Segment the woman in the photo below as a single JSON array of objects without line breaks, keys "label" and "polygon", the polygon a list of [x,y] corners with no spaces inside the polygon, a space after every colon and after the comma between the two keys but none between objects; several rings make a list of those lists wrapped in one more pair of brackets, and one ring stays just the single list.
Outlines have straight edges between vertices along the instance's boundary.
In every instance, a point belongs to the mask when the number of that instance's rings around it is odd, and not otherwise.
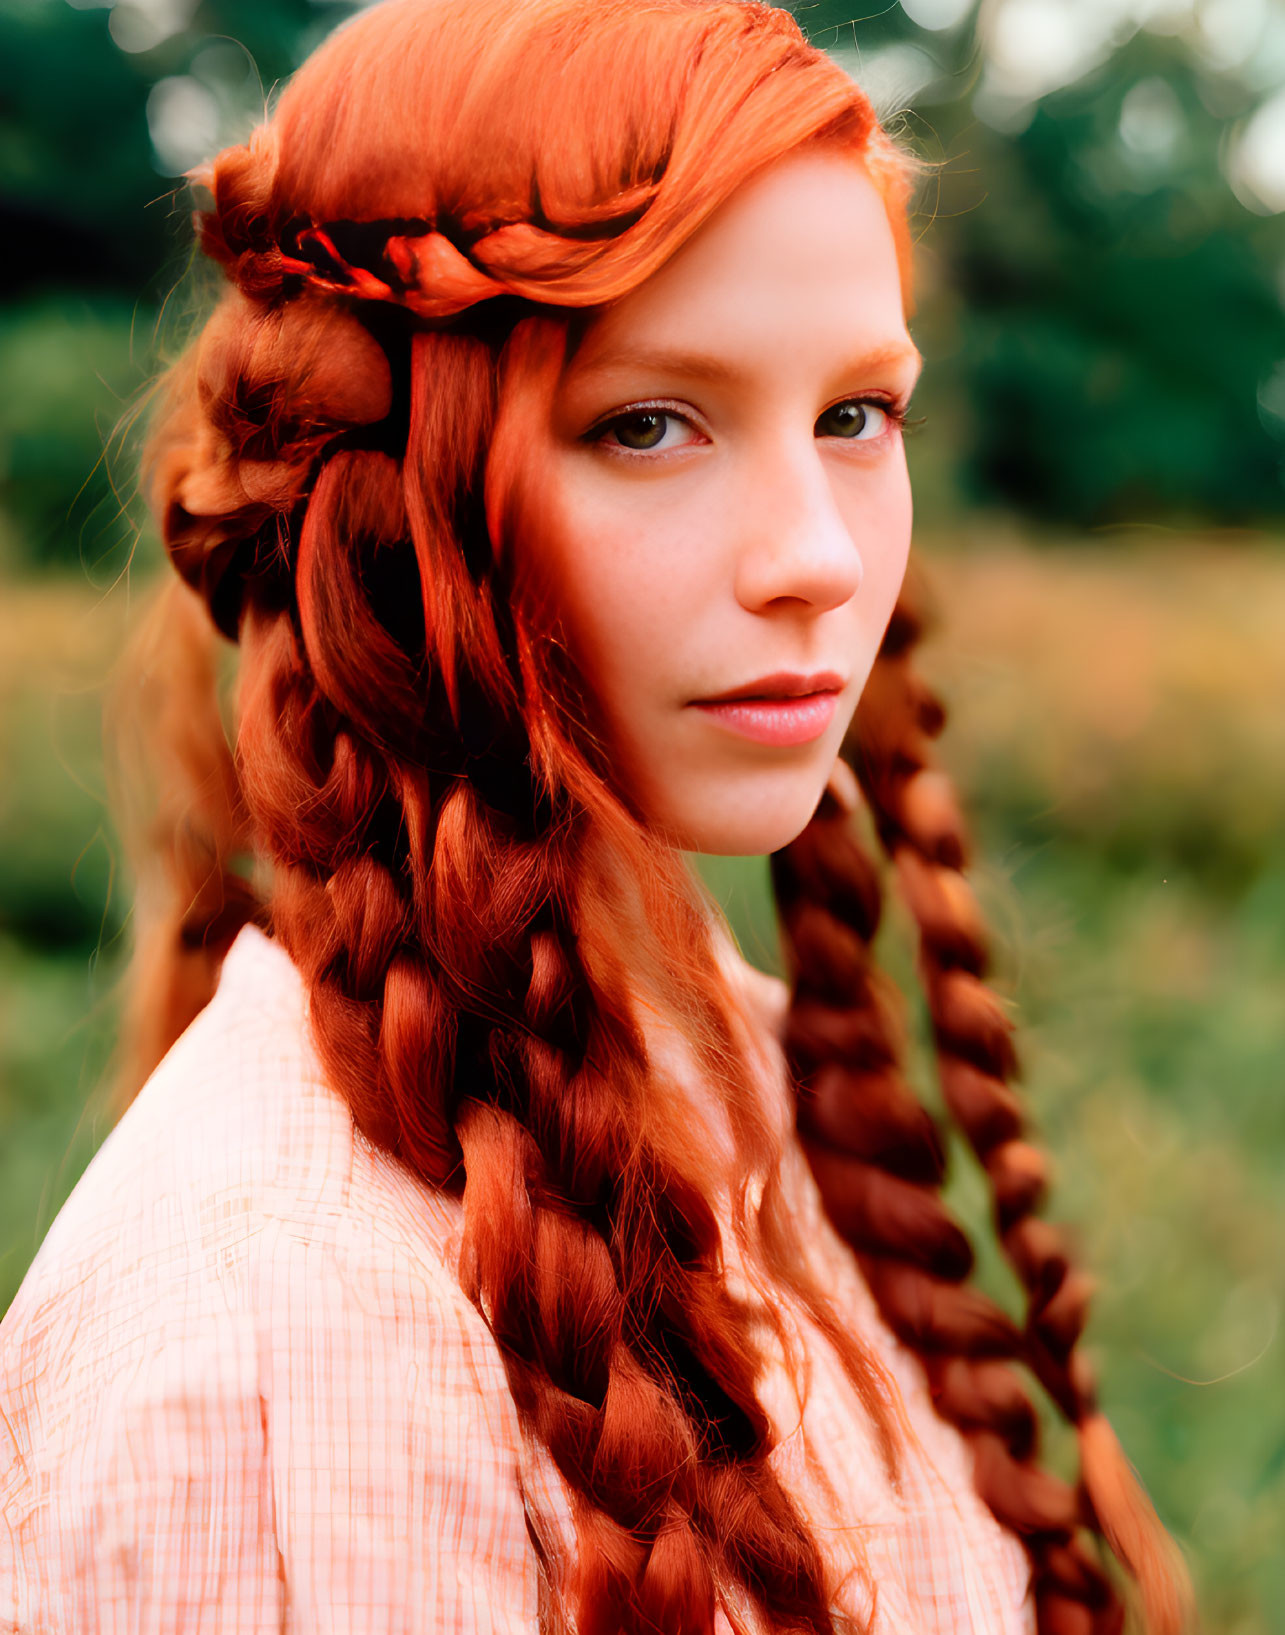
[{"label": "woman", "polygon": [[[230,287],[167,384],[146,457],[151,496],[171,559],[209,612],[201,633],[171,596],[163,636],[190,668],[212,624],[241,647],[235,766],[209,699],[184,710],[178,669],[160,670],[173,752],[195,775],[164,849],[182,924],[140,890],[138,1036],[164,1057],[58,1219],[4,1325],[3,1607],[18,1630],[846,1630],[1062,1635],[1119,1630],[1123,1606],[1092,1542],[1103,1534],[1138,1580],[1151,1635],[1183,1627],[1182,1575],[1095,1402],[1081,1354],[1084,1282],[1034,1211],[1044,1173],[1008,1088],[1009,1028],[979,980],[984,954],[952,803],[926,758],[940,716],[906,667],[916,622],[897,602],[911,528],[900,428],[919,362],[909,336],[908,169],[853,86],[779,11],[738,0],[388,0],[337,31],[287,88],[269,124],[208,167],[200,235]],[[880,885],[852,827],[858,786],[838,754],[861,698],[854,746],[878,836],[918,919],[948,1103],[988,1168],[1004,1245],[1030,1297],[1021,1329],[968,1286],[969,1246],[940,1206],[941,1143],[900,1075],[895,1010],[869,959]],[[683,851],[770,853],[796,980],[790,996],[739,960],[689,873]],[[1035,1413],[1006,1357],[1029,1366],[1079,1433],[1083,1479],[1071,1489],[1035,1464]],[[255,886],[234,870],[241,845],[259,860]]]}]

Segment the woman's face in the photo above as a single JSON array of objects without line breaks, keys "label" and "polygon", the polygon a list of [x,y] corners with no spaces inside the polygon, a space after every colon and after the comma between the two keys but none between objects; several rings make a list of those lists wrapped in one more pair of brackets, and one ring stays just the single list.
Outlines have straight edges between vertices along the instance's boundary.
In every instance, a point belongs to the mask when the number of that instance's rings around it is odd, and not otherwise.
[{"label": "woman's face", "polygon": [[756,855],[784,846],[804,828],[820,798],[888,622],[904,572],[911,530],[911,502],[899,425],[921,362],[906,331],[894,241],[882,201],[859,163],[834,151],[814,151],[783,161],[739,190],[660,270],[629,295],[594,315],[560,380],[530,499],[540,513],[540,572],[560,613],[565,640],[597,703],[624,789],[641,813],[687,851]]}]

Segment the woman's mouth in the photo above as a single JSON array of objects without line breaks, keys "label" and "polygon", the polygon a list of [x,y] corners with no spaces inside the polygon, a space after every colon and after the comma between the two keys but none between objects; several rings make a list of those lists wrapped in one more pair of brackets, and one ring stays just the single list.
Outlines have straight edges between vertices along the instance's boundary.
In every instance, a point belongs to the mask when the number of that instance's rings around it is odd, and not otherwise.
[{"label": "woman's mouth", "polygon": [[693,705],[721,727],[741,737],[771,746],[796,746],[810,743],[823,735],[833,720],[844,682],[832,671],[810,676],[779,673],[733,689],[715,698],[694,701]]}]

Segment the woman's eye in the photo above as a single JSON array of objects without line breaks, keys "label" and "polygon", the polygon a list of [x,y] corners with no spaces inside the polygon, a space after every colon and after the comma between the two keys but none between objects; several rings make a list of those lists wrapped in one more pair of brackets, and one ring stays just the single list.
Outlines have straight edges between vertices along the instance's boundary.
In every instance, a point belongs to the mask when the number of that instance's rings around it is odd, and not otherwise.
[{"label": "woman's eye", "polygon": [[872,440],[881,435],[892,416],[888,408],[871,401],[850,400],[832,406],[821,415],[816,423],[816,433],[821,436],[845,438],[851,440]]},{"label": "woman's eye", "polygon": [[658,408],[634,410],[612,420],[602,428],[601,440],[612,446],[641,452],[678,447],[691,439],[680,435],[692,429],[673,412]]},{"label": "woman's eye", "polygon": [[[686,446],[699,439],[695,428],[678,412],[659,406],[649,406],[632,410],[603,423],[595,438],[607,447],[639,453],[667,452]],[[841,438],[850,441],[873,441],[879,438],[891,423],[901,423],[903,416],[890,404],[854,399],[836,404],[824,411],[815,424],[814,431],[817,436]]]}]

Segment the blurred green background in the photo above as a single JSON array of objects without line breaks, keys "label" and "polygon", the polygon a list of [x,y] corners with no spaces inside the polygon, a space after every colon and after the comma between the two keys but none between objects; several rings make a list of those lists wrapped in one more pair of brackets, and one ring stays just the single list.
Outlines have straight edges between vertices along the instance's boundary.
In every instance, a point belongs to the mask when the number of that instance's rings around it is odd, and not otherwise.
[{"label": "blurred green background", "polygon": [[[923,661],[951,710],[941,754],[964,789],[977,840],[975,876],[996,936],[996,981],[1020,1018],[1025,1090],[1059,1168],[1053,1211],[1075,1227],[1101,1283],[1091,1334],[1109,1412],[1192,1563],[1210,1632],[1269,1635],[1285,1621],[1285,778],[1285,4],[1274,0],[884,0],[870,16],[824,0],[795,7],[805,29],[858,78],[928,164],[917,219],[921,288],[915,335],[928,360],[912,453],[923,555],[940,617]],[[128,928],[129,894],[105,806],[99,719],[107,674],[160,563],[134,502],[132,411],[199,311],[181,171],[251,127],[278,82],[350,7],[299,0],[0,0],[0,187],[7,251],[0,272],[0,1166],[0,1310],[7,1306],[43,1233],[111,1121],[102,1090]],[[708,873],[753,957],[776,959],[762,863],[708,860]],[[986,1204],[975,1170],[958,1154],[951,1186],[962,1213],[980,1224]],[[888,961],[909,971],[907,928],[894,910],[885,935]],[[1003,1273],[984,1256],[983,1274],[1003,1293]]]}]

